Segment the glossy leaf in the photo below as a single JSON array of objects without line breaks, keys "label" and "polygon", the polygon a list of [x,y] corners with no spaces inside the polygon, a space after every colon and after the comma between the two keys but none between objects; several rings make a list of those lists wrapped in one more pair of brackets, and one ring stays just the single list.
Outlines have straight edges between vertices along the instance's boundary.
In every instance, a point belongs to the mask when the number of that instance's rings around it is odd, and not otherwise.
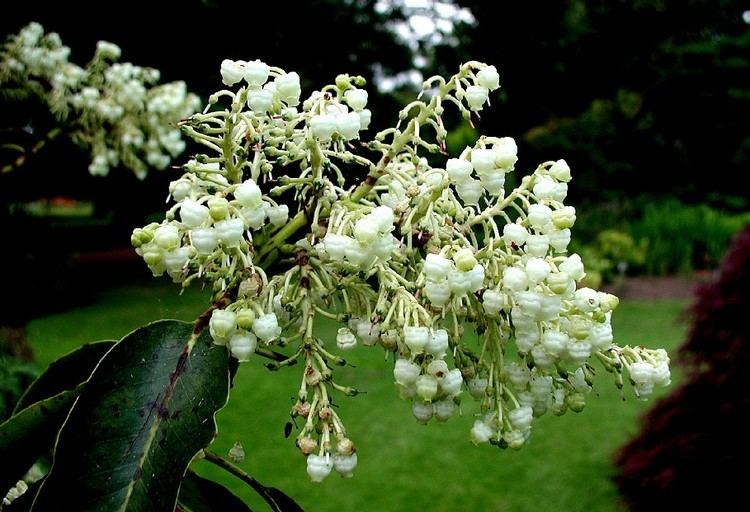
[{"label": "glossy leaf", "polygon": [[80,391],[81,387],[66,391],[31,405],[13,416],[0,425],[0,492],[4,493],[26,474],[32,465],[53,446],[58,432]]},{"label": "glossy leaf", "polygon": [[180,508],[186,512],[250,512],[250,508],[240,499],[219,483],[203,478],[192,471],[188,471],[180,488],[178,502]]},{"label": "glossy leaf", "polygon": [[88,379],[97,364],[106,353],[117,342],[113,341],[102,341],[84,345],[54,361],[28,388],[15,406],[14,414],[34,403],[57,394],[65,390],[72,389]]},{"label": "glossy leaf", "polygon": [[192,324],[164,319],[134,331],[114,346],[98,364],[69,415],[58,437],[52,468],[34,503],[34,511],[74,510],[78,512],[95,511],[172,511],[175,507],[179,486],[188,465],[195,455],[212,441],[216,433],[215,413],[226,403],[229,388],[228,353],[225,347],[213,345],[207,332],[195,334]]}]

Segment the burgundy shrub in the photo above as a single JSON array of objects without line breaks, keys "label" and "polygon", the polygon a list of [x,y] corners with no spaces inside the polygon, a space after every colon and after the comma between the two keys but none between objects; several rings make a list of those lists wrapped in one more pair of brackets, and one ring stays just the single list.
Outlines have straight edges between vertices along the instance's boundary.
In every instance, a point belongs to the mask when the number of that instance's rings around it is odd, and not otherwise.
[{"label": "burgundy shrub", "polygon": [[746,506],[748,478],[747,464],[750,460],[750,226],[737,235],[714,282],[700,287],[691,310],[693,322],[686,341],[680,348],[678,362],[682,365],[687,377],[686,382],[657,404],[645,417],[641,433],[620,450],[616,460],[619,472],[615,479],[623,496],[633,511],[668,510],[721,510],[736,502],[741,510]]}]

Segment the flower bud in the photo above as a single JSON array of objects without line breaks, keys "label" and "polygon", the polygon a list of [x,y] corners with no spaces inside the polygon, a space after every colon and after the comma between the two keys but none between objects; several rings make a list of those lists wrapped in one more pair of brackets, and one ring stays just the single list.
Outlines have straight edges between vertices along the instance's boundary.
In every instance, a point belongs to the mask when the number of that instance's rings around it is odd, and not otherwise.
[{"label": "flower bud", "polygon": [[161,249],[168,250],[172,250],[176,248],[180,245],[180,235],[176,226],[169,224],[162,225],[157,228],[154,233],[154,240]]},{"label": "flower bud", "polygon": [[538,200],[549,200],[554,199],[557,189],[557,183],[551,178],[544,176],[539,176],[536,183],[533,188],[533,192]]},{"label": "flower bud", "polygon": [[463,377],[460,370],[456,368],[454,368],[444,376],[440,384],[442,391],[449,396],[453,396],[460,393],[463,382]]},{"label": "flower bud", "polygon": [[482,296],[483,307],[486,314],[494,316],[496,315],[507,306],[506,298],[505,294],[492,290],[486,290]]},{"label": "flower bud", "polygon": [[567,182],[571,180],[571,175],[570,168],[565,160],[562,159],[557,161],[550,167],[549,172],[551,176],[558,180],[563,182]]},{"label": "flower bud", "polygon": [[472,277],[469,272],[462,272],[458,270],[452,270],[448,276],[447,282],[451,292],[457,296],[461,296],[469,292],[472,287]]},{"label": "flower bud", "polygon": [[278,324],[277,316],[273,313],[267,313],[255,319],[252,326],[253,330],[257,337],[266,342],[267,342],[281,335],[281,328]]},{"label": "flower bud", "polygon": [[581,340],[583,341],[576,341],[572,342],[567,345],[566,357],[573,365],[581,365],[585,363],[591,355],[592,346],[589,342]]},{"label": "flower bud", "polygon": [[312,482],[322,482],[331,472],[333,468],[333,461],[330,455],[320,455],[310,454],[307,458],[307,472]]},{"label": "flower bud", "polygon": [[482,186],[487,192],[489,194],[493,196],[500,196],[504,194],[505,176],[504,172],[500,171],[495,171],[480,176],[480,182]]},{"label": "flower bud", "polygon": [[276,91],[280,99],[289,105],[294,106],[299,104],[301,92],[300,77],[296,72],[292,72],[276,77],[275,81],[276,87]]},{"label": "flower bud", "polygon": [[558,356],[564,352],[568,344],[568,335],[562,332],[555,330],[547,330],[542,334],[541,341],[542,345],[546,351],[553,355]]},{"label": "flower bud", "polygon": [[509,365],[506,368],[508,379],[516,389],[525,389],[531,378],[531,373],[527,366],[514,362]]},{"label": "flower bud", "polygon": [[325,250],[332,259],[337,260],[342,260],[345,256],[347,248],[356,242],[348,236],[331,233],[327,233],[323,239],[323,245]]},{"label": "flower bud", "polygon": [[477,398],[481,398],[485,396],[488,385],[488,379],[486,378],[475,377],[467,381],[467,386],[472,397]]},{"label": "flower bud", "polygon": [[567,404],[570,409],[575,412],[581,412],[585,407],[585,397],[582,393],[576,392],[577,393],[572,393],[567,396],[566,401]]},{"label": "flower bud", "polygon": [[211,254],[219,243],[219,239],[216,235],[216,230],[213,228],[196,228],[190,231],[190,240],[198,254],[202,255]]},{"label": "flower bud", "polygon": [[556,273],[552,273],[548,276],[546,281],[551,291],[559,295],[565,294],[575,288],[572,280],[566,272],[558,272]]},{"label": "flower bud", "polygon": [[155,267],[163,265],[164,256],[161,252],[153,251],[147,251],[143,255],[144,260],[149,267]]},{"label": "flower bud", "polygon": [[619,299],[617,296],[607,293],[601,293],[600,291],[599,297],[600,307],[603,313],[607,313],[616,309],[619,303]]},{"label": "flower bud", "polygon": [[470,178],[461,183],[457,183],[455,186],[457,193],[466,205],[477,204],[480,198],[482,197],[483,189],[480,181]]},{"label": "flower bud", "polygon": [[404,341],[405,343],[413,353],[419,353],[423,351],[429,340],[430,335],[428,327],[418,326],[404,326]]},{"label": "flower bud", "polygon": [[522,406],[508,412],[508,418],[511,424],[515,428],[522,431],[528,429],[531,425],[533,414],[532,408],[527,406]]},{"label": "flower bud", "polygon": [[502,237],[506,244],[511,245],[513,242],[516,246],[521,247],[525,243],[529,235],[527,230],[523,225],[512,223],[503,225],[503,235]]},{"label": "flower bud", "polygon": [[337,123],[336,116],[325,114],[323,115],[317,115],[311,118],[310,123],[310,127],[314,136],[324,142],[330,141],[332,136],[337,131]]},{"label": "flower bud", "polygon": [[545,229],[552,219],[552,210],[547,205],[541,204],[533,204],[529,206],[527,219],[531,227],[538,229]]},{"label": "flower bud", "polygon": [[242,332],[237,332],[229,339],[229,345],[232,355],[241,362],[248,361],[251,354],[255,352],[257,345],[257,339],[255,335],[246,331],[240,331]]},{"label": "flower bud", "polygon": [[446,280],[444,279],[439,282],[427,282],[424,286],[424,292],[428,299],[432,304],[433,306],[440,307],[445,306],[450,301],[451,293],[451,288]]},{"label": "flower bud", "polygon": [[188,197],[193,190],[193,186],[188,180],[184,179],[180,179],[170,183],[169,191],[175,201],[179,202]]},{"label": "flower bud", "polygon": [[518,149],[515,140],[511,137],[503,137],[498,142],[493,145],[493,150],[495,154],[495,165],[500,168],[506,170],[511,170],[519,158],[517,157]]},{"label": "flower bud", "polygon": [[418,376],[416,383],[416,392],[419,397],[426,401],[430,401],[437,395],[438,389],[438,382],[437,378],[428,374]]},{"label": "flower bud", "polygon": [[191,199],[185,199],[180,205],[180,216],[183,224],[189,227],[194,228],[198,227],[205,223],[209,218],[209,209],[205,206]]},{"label": "flower bud", "polygon": [[517,450],[521,449],[526,442],[526,438],[522,432],[518,430],[515,430],[507,432],[503,435],[503,439],[508,445],[512,449]]},{"label": "flower bud", "polygon": [[353,472],[357,465],[358,460],[357,457],[357,453],[353,453],[349,455],[335,454],[333,456],[333,464],[334,468],[342,477],[347,478],[353,477]]},{"label": "flower bud", "polygon": [[547,235],[549,240],[549,244],[558,252],[565,252],[571,240],[571,233],[570,229],[564,229],[562,230],[556,230],[550,231]]},{"label": "flower bud", "polygon": [[584,277],[585,273],[583,264],[579,255],[577,254],[573,254],[564,261],[558,265],[559,270],[566,273],[575,281],[577,281]]},{"label": "flower bud", "polygon": [[545,280],[551,271],[551,268],[545,260],[541,258],[529,258],[526,263],[525,268],[525,273],[531,283],[539,283]]},{"label": "flower bud", "polygon": [[[230,337],[237,327],[236,322],[236,316],[234,312],[218,309],[214,309],[210,320],[209,321],[209,331],[215,342],[221,344],[225,344],[227,339]],[[218,342],[223,341],[223,343]]]},{"label": "flower bud", "polygon": [[476,420],[470,432],[471,442],[476,445],[488,442],[492,437],[494,433],[492,429],[485,423],[479,420]]},{"label": "flower bud", "polygon": [[280,227],[287,223],[289,216],[289,207],[286,205],[277,205],[279,206],[270,207],[266,209],[266,213],[271,224],[275,227]]},{"label": "flower bud", "polygon": [[529,235],[526,244],[526,252],[531,256],[542,258],[546,255],[549,249],[549,239],[548,235]]},{"label": "flower bud", "polygon": [[441,281],[446,278],[452,266],[451,261],[439,254],[428,253],[424,261],[424,273],[428,280],[437,281]]},{"label": "flower bud", "polygon": [[425,370],[427,374],[431,375],[440,381],[448,372],[448,367],[446,362],[442,359],[434,359],[430,363]]},{"label": "flower bud", "polygon": [[446,161],[446,170],[451,181],[455,183],[463,183],[470,178],[473,170],[472,163],[466,160],[453,158]]},{"label": "flower bud", "polygon": [[592,312],[599,307],[599,294],[597,291],[590,288],[582,288],[575,291],[574,300],[575,307],[584,312]]},{"label": "flower bud", "polygon": [[354,236],[361,244],[369,244],[375,241],[375,240],[379,235],[379,229],[377,221],[369,216],[360,219],[356,222],[353,230]]},{"label": "flower bud", "polygon": [[412,404],[412,413],[419,423],[425,424],[432,418],[434,411],[433,405],[430,403],[426,403],[418,401],[414,401]]},{"label": "flower bud", "polygon": [[485,174],[494,171],[496,167],[495,161],[497,156],[495,152],[491,149],[475,149],[471,151],[471,163],[478,174]]},{"label": "flower bud", "polygon": [[469,248],[462,248],[454,253],[453,258],[454,261],[458,270],[463,272],[467,272],[473,269],[477,265],[477,261],[472,250]]},{"label": "flower bud", "polygon": [[476,74],[476,81],[479,86],[486,88],[493,91],[499,88],[499,73],[494,65],[490,65],[480,70]]},{"label": "flower bud", "polygon": [[485,270],[481,264],[477,263],[470,271],[466,273],[469,279],[469,287],[467,291],[474,293],[478,291],[482,288],[484,284]]},{"label": "flower bud", "polygon": [[266,89],[261,89],[259,90],[251,90],[248,92],[247,101],[248,107],[257,114],[264,114],[272,108],[273,102],[273,92]]},{"label": "flower bud", "polygon": [[167,272],[174,278],[181,274],[184,268],[187,264],[190,256],[190,247],[180,247],[164,254],[164,262]]},{"label": "flower bud", "polygon": [[370,109],[364,109],[359,112],[360,120],[360,130],[367,130],[370,124],[372,115]]},{"label": "flower bud", "polygon": [[368,99],[368,92],[363,89],[348,89],[344,94],[344,98],[347,103],[354,111],[358,112],[362,111],[365,107],[367,103]]},{"label": "flower bud", "polygon": [[451,399],[446,399],[435,402],[433,408],[434,412],[434,415],[437,420],[442,422],[446,421],[451,418],[454,412],[455,408],[455,402]]},{"label": "flower bud", "polygon": [[245,225],[251,229],[257,230],[263,227],[265,223],[266,216],[268,205],[268,203],[262,203],[260,206],[252,208],[243,207],[240,211],[240,215]]},{"label": "flower bud", "polygon": [[396,360],[393,373],[395,381],[402,386],[409,386],[416,383],[416,381],[420,373],[420,367],[416,364],[406,359],[401,358]]},{"label": "flower bud", "polygon": [[375,324],[367,320],[359,320],[353,328],[355,329],[357,337],[362,341],[363,345],[368,346],[372,346],[376,344],[380,338],[380,328],[379,324]]},{"label": "flower bud", "polygon": [[207,202],[210,216],[215,220],[220,220],[226,218],[229,212],[229,205],[227,199],[223,197],[217,197],[215,196],[210,198]]},{"label": "flower bud", "polygon": [[306,436],[301,438],[297,440],[297,445],[303,454],[308,455],[312,453],[317,449],[318,443],[312,437]]},{"label": "flower bud", "polygon": [[250,208],[258,208],[262,203],[262,193],[260,189],[253,179],[251,178],[244,182],[235,189],[234,196],[235,198],[242,206]]},{"label": "flower bud", "polygon": [[433,331],[425,348],[426,351],[436,357],[443,357],[449,347],[449,339],[447,331],[444,329],[438,329]]},{"label": "flower bud", "polygon": [[216,222],[214,226],[217,235],[221,243],[228,247],[238,247],[243,238],[244,228],[244,222],[240,219],[234,218]]},{"label": "flower bud", "polygon": [[528,277],[525,271],[515,267],[508,267],[504,269],[502,282],[505,289],[516,292],[525,290],[528,286]]},{"label": "flower bud", "polygon": [[359,131],[361,126],[360,121],[360,115],[356,112],[349,112],[351,113],[341,114],[336,117],[336,128],[340,135],[346,140],[351,140],[359,137]]},{"label": "flower bud", "polygon": [[244,308],[236,311],[236,320],[237,326],[241,329],[249,330],[252,326],[253,322],[255,318],[255,313],[252,309],[248,308]]},{"label": "flower bud", "polygon": [[554,365],[556,361],[555,357],[547,351],[541,345],[536,345],[531,348],[530,352],[535,366],[540,369],[545,370],[551,370]]},{"label": "flower bud", "polygon": [[551,218],[553,225],[558,229],[564,229],[569,228],[573,226],[576,220],[575,208],[571,206],[566,206],[554,211]]},{"label": "flower bud", "polygon": [[613,342],[613,335],[611,323],[605,323],[603,324],[598,324],[593,326],[586,340],[589,342],[594,350],[599,351],[606,350],[610,348]]},{"label": "flower bud", "polygon": [[250,86],[262,86],[268,79],[270,71],[270,67],[259,59],[244,63],[244,78]]},{"label": "flower bud", "polygon": [[222,81],[225,85],[230,86],[234,85],[242,79],[244,75],[244,71],[240,63],[240,62],[228,59],[224,59],[221,64],[220,73],[221,71]]},{"label": "flower bud", "polygon": [[343,327],[345,328],[339,328],[337,333],[336,342],[339,349],[344,350],[348,350],[353,348],[356,346],[357,340],[355,336],[349,328]]},{"label": "flower bud", "polygon": [[465,97],[470,109],[474,111],[481,110],[484,104],[488,99],[489,91],[487,88],[480,86],[473,85],[466,88]]}]

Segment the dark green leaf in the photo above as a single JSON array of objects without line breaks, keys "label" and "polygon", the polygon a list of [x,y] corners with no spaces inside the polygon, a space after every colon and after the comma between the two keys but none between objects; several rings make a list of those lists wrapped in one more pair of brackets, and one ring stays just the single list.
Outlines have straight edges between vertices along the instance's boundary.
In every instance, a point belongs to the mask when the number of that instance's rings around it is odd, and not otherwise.
[{"label": "dark green leaf", "polygon": [[195,335],[192,324],[165,319],[134,331],[113,347],[99,363],[69,415],[58,437],[52,468],[34,503],[34,511],[174,511],[180,483],[192,458],[212,441],[216,433],[215,414],[226,402],[229,388],[228,353],[225,347],[213,345],[207,332]]},{"label": "dark green leaf", "polygon": [[16,414],[0,425],[0,493],[4,493],[18,481],[26,473],[39,457],[45,454],[54,443],[56,436],[81,388],[66,391],[36,403]]},{"label": "dark green leaf", "polygon": [[236,496],[220,484],[202,477],[192,471],[188,471],[179,490],[178,505],[186,512],[250,512],[250,508]]},{"label": "dark green leaf", "polygon": [[265,494],[272,499],[273,503],[271,506],[275,512],[303,512],[303,510],[293,499],[277,488],[271,487],[265,487]]},{"label": "dark green leaf", "polygon": [[115,341],[103,341],[84,345],[54,361],[29,387],[15,406],[14,414],[34,403],[52,396],[68,389],[72,389],[82,382],[86,381],[100,360],[114,345]]}]

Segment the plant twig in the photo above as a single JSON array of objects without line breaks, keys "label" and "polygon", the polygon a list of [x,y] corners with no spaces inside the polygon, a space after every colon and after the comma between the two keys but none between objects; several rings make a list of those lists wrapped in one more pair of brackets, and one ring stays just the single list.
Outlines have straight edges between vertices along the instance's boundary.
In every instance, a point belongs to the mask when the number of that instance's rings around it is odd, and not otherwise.
[{"label": "plant twig", "polygon": [[250,475],[240,468],[222,457],[204,448],[203,453],[206,460],[214,464],[235,476],[246,483],[262,497],[269,505],[274,510],[281,510],[280,506],[276,501],[267,488]]}]

